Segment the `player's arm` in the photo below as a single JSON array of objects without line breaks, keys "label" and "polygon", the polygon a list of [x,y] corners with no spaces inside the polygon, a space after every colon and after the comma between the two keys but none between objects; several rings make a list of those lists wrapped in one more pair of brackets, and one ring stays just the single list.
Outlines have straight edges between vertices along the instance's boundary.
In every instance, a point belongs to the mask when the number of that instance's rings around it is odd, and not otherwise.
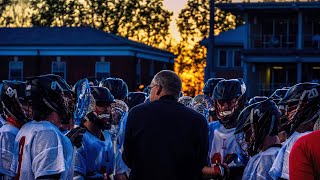
[{"label": "player's arm", "polygon": [[313,166],[310,152],[309,152],[303,147],[307,145],[304,144],[304,138],[301,138],[294,144],[291,150],[289,158],[289,171],[290,179],[296,180],[305,179],[315,179],[313,172]]}]

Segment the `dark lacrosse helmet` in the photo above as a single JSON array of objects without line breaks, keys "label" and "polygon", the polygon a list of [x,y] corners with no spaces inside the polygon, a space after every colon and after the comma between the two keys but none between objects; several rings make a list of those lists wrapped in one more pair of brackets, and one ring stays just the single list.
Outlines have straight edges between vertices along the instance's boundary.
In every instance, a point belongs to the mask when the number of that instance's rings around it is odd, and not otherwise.
[{"label": "dark lacrosse helmet", "polygon": [[87,114],[86,119],[97,125],[103,129],[110,129],[111,127],[112,122],[111,111],[107,108],[105,107],[110,107],[111,110],[111,104],[116,102],[115,101],[113,96],[110,92],[108,88],[95,86],[91,86],[90,88],[92,96],[93,96],[95,104],[94,106],[96,107],[97,106],[102,107],[104,108],[103,112],[99,112],[98,113],[97,108],[92,108],[93,110]]},{"label": "dark lacrosse helmet", "polygon": [[131,108],[140,104],[144,103],[147,97],[146,93],[142,92],[131,92],[128,95],[127,99],[126,97],[126,103],[128,106],[130,110]]},{"label": "dark lacrosse helmet", "polygon": [[274,101],[274,102],[278,103],[285,95],[289,89],[287,88],[281,88],[283,89],[278,89],[270,96]]},{"label": "dark lacrosse helmet", "polygon": [[267,100],[262,101],[252,104],[244,109],[240,114],[237,120],[238,124],[235,131],[237,141],[243,150],[248,153],[248,155],[252,157],[258,153],[262,150],[262,146],[266,137],[268,136],[273,136],[278,135],[278,125],[281,115],[280,111],[279,111],[275,102],[270,99],[265,99]]},{"label": "dark lacrosse helmet", "polygon": [[1,90],[1,102],[4,110],[4,114],[8,117],[10,114],[10,116],[14,116],[16,121],[17,121],[22,125],[30,121],[30,120],[23,107],[23,105],[27,106],[26,97],[26,82],[16,81],[5,81]]},{"label": "dark lacrosse helmet", "polygon": [[26,90],[26,96],[28,103],[32,105],[33,119],[38,121],[45,120],[46,116],[50,114],[53,111],[57,113],[61,118],[61,123],[68,124],[70,119],[73,118],[73,114],[74,110],[75,102],[74,94],[70,87],[63,78],[57,75],[51,74],[45,75],[25,78],[27,79]]},{"label": "dark lacrosse helmet", "polygon": [[221,80],[216,86],[214,90],[213,95],[214,105],[217,117],[219,120],[219,122],[227,128],[231,128],[236,126],[236,120],[239,114],[244,107],[246,102],[246,88],[244,84],[237,79],[231,79],[229,80]]},{"label": "dark lacrosse helmet", "polygon": [[312,83],[306,82],[308,83],[303,83],[297,84],[290,88],[283,99],[278,103],[279,107],[281,104],[285,110],[284,114],[286,122],[282,122],[282,126],[285,126],[281,129],[286,129],[289,137],[300,125],[307,123],[311,121],[315,121],[319,118],[320,100],[320,95],[319,97],[320,89],[320,84],[316,83]]},{"label": "dark lacrosse helmet", "polygon": [[218,83],[220,81],[225,79],[223,78],[212,78],[208,79],[204,86],[202,90],[203,94],[208,95],[210,98],[212,95],[213,91],[215,87]]},{"label": "dark lacrosse helmet", "polygon": [[114,97],[116,99],[118,99],[124,101],[128,94],[128,87],[126,83],[126,82],[119,78],[108,78],[101,81],[99,86],[101,87],[105,87],[109,89],[111,93]]},{"label": "dark lacrosse helmet", "polygon": [[255,103],[266,100],[267,99],[269,98],[265,96],[256,96],[252,98],[248,101],[248,106]]}]

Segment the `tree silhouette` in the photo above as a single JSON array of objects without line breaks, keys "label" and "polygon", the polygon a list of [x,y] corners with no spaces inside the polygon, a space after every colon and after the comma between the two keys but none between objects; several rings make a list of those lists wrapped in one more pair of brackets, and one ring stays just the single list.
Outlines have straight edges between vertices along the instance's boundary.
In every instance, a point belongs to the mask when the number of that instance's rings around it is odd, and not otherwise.
[{"label": "tree silhouette", "polygon": [[80,2],[77,0],[71,0],[67,1],[63,0],[31,0],[32,13],[31,23],[35,26],[89,26],[131,39],[156,47],[167,48],[167,41],[169,33],[169,26],[173,13],[165,9],[163,5],[163,0],[85,0]]},{"label": "tree silhouette", "polygon": [[4,14],[7,8],[12,4],[12,0],[4,0],[0,1],[0,23],[3,24],[5,25],[3,26],[7,26],[7,24],[8,24],[13,20],[10,17],[4,16]]},{"label": "tree silhouette", "polygon": [[[206,49],[199,44],[200,41],[205,38],[209,36],[209,27],[210,13],[209,0],[188,0],[187,5],[180,13],[177,21],[177,25],[182,39],[179,45],[178,52],[179,56],[176,60],[175,67],[175,71],[182,77],[183,85],[183,91],[190,95],[195,95],[201,93],[202,88],[204,84],[204,71],[206,60]],[[216,36],[221,32],[231,29],[235,28],[237,24],[241,24],[243,22],[241,20],[237,20],[235,16],[229,13],[224,12],[217,8],[215,8],[215,15],[214,19],[215,23],[215,30],[214,32]],[[231,0],[224,0],[224,2],[228,2]]]}]

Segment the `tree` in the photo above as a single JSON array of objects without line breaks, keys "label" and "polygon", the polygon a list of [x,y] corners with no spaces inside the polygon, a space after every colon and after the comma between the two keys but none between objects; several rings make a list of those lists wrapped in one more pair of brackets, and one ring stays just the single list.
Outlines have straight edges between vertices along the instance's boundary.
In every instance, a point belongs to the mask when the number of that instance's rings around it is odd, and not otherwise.
[{"label": "tree", "polygon": [[31,20],[33,26],[91,26],[114,34],[123,36],[153,46],[166,48],[169,31],[169,26],[171,19],[173,13],[164,9],[163,0],[85,0],[80,2],[77,0],[71,0],[67,1],[63,0],[31,0],[31,5],[33,12]]},{"label": "tree", "polygon": [[133,19],[137,20],[133,27],[126,26],[125,29],[126,34],[131,34],[132,39],[142,42],[146,44],[151,45],[158,47],[161,47],[161,45],[165,45],[169,34],[169,27],[171,19],[173,13],[168,11],[164,9],[163,5],[163,1],[155,0],[149,0],[145,1],[141,1],[138,3],[140,7],[140,11],[133,12]]},{"label": "tree", "polygon": [[163,0],[95,0],[86,0],[87,8],[87,15],[91,18],[86,18],[91,20],[91,26],[93,26],[108,32],[132,39],[153,46],[160,47],[160,44],[165,44],[166,38],[169,33],[169,26],[171,19],[172,13],[164,9],[163,4]]},{"label": "tree", "polygon": [[65,25],[64,20],[66,13],[67,1],[63,0],[31,0],[30,3],[31,9],[32,11],[31,22],[33,26],[63,26]]},{"label": "tree", "polygon": [[4,16],[4,14],[9,6],[12,4],[12,0],[0,0],[0,23],[4,25],[2,26],[7,26],[8,23],[10,23],[11,19],[6,16]]},{"label": "tree", "polygon": [[1,0],[0,3],[0,15],[4,12],[7,6],[11,5],[12,1],[10,0]]},{"label": "tree", "polygon": [[[178,52],[178,57],[175,64],[175,71],[181,76],[183,83],[183,91],[190,95],[195,95],[200,93],[204,84],[204,70],[206,61],[206,50],[204,47],[200,46],[199,41],[209,36],[209,25],[210,15],[209,0],[188,0],[187,6],[183,9],[181,11],[177,20],[177,25],[182,39],[179,45]],[[220,32],[228,30],[236,27],[237,23],[239,24],[242,22],[236,19],[236,17],[229,13],[223,12],[216,7],[214,21],[215,19],[215,35],[218,35]]]}]

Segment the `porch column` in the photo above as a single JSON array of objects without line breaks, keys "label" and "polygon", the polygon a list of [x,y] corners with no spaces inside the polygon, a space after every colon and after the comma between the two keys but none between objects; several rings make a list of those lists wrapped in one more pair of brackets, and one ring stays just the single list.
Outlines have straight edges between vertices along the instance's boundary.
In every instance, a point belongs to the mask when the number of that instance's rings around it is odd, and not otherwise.
[{"label": "porch column", "polygon": [[298,30],[297,39],[298,37],[297,42],[297,49],[302,49],[303,45],[303,21],[302,12],[299,12],[298,15]]},{"label": "porch column", "polygon": [[298,62],[297,67],[297,83],[301,83],[302,81],[302,63],[300,62]]}]

